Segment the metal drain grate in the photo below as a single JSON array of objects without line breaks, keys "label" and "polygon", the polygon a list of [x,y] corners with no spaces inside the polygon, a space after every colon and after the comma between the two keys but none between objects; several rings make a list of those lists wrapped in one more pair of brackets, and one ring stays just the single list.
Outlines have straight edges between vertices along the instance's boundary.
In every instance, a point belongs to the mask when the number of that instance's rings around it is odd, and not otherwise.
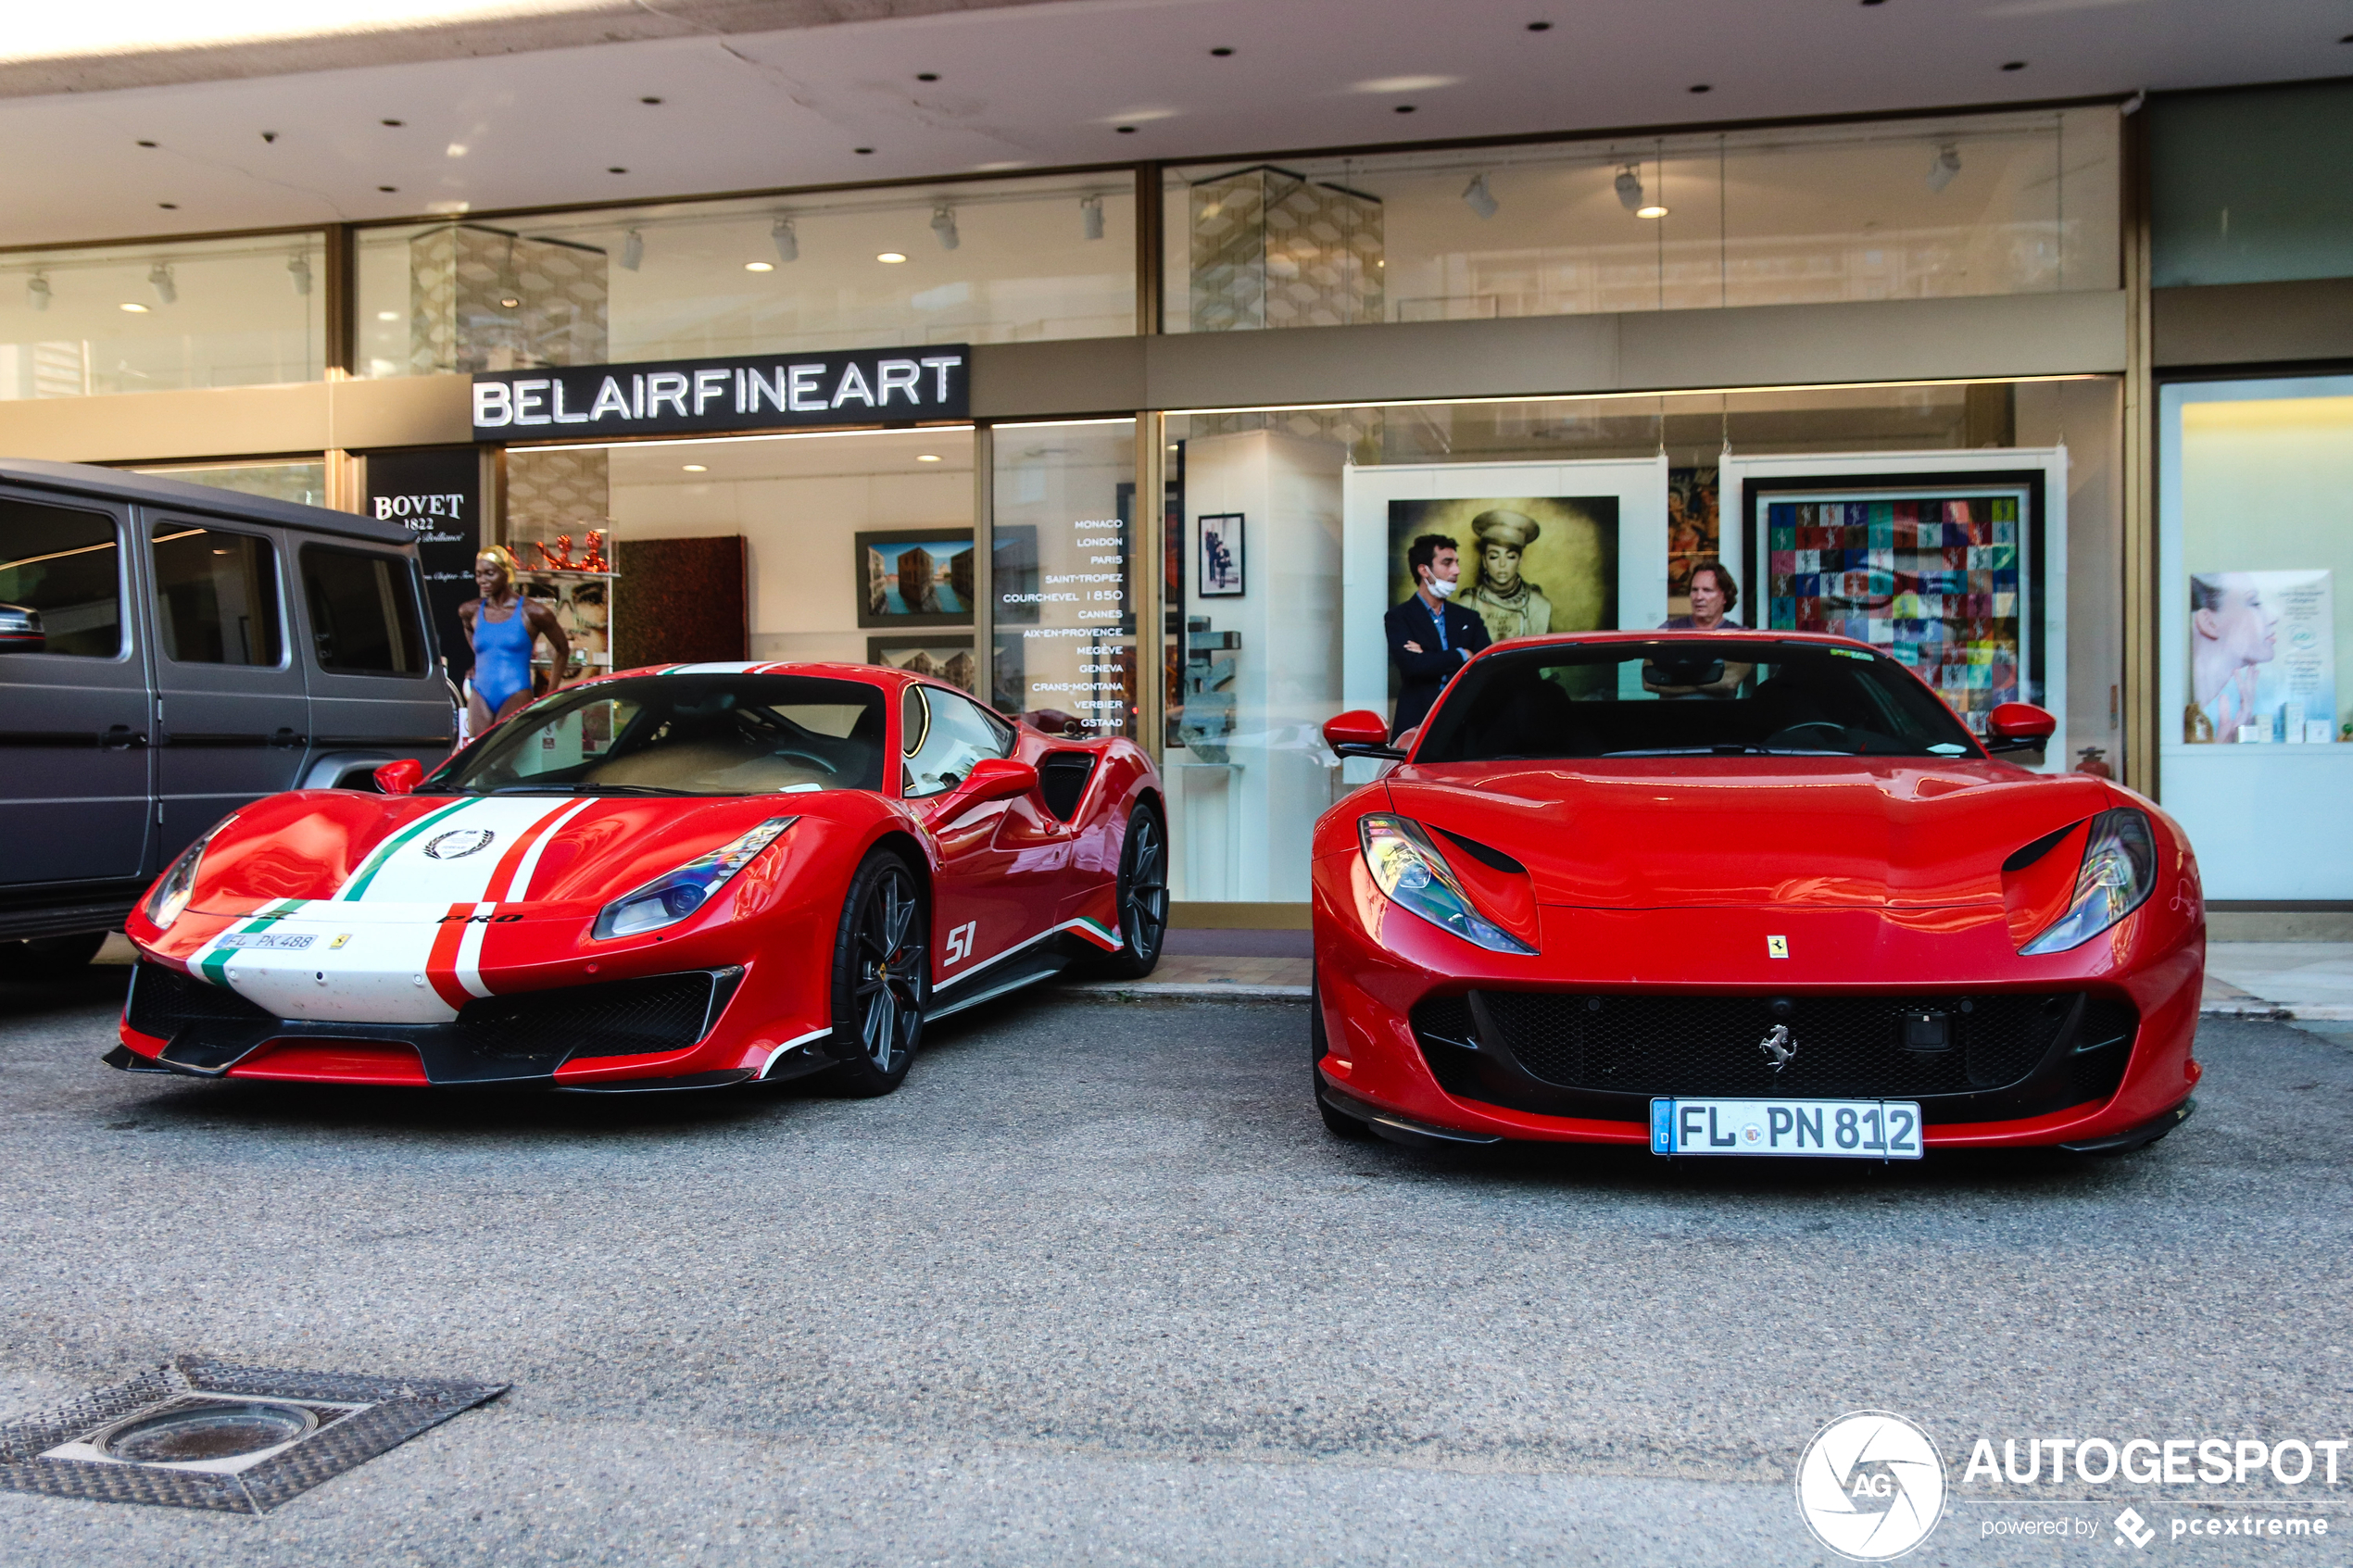
[{"label": "metal drain grate", "polygon": [[497,1397],[509,1386],[448,1380],[396,1379],[247,1367],[184,1358],[89,1394],[56,1411],[0,1425],[0,1489],[259,1514],[472,1407]]}]

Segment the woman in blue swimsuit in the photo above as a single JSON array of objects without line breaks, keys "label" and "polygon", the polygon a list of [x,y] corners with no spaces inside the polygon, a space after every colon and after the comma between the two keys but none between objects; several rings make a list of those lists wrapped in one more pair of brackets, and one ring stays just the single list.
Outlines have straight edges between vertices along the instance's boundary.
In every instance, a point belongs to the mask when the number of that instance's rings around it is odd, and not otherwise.
[{"label": "woman in blue swimsuit", "polygon": [[545,636],[551,646],[555,685],[560,685],[572,657],[567,635],[552,608],[520,595],[516,583],[517,562],[508,549],[494,545],[479,553],[473,573],[481,596],[459,608],[474,656],[470,703],[470,733],[477,736],[533,699],[532,652],[537,638]]}]

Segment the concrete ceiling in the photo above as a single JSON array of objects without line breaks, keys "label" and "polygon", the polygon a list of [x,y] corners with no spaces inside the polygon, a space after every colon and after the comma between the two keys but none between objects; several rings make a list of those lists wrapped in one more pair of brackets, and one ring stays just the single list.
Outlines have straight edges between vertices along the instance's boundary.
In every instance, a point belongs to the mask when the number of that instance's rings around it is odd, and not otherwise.
[{"label": "concrete ceiling", "polygon": [[526,15],[188,47],[0,59],[0,245],[28,245],[1136,160],[1206,158],[1250,151],[2019,102],[2353,74],[2344,0],[2273,0],[2236,7],[2199,0],[538,0]]}]

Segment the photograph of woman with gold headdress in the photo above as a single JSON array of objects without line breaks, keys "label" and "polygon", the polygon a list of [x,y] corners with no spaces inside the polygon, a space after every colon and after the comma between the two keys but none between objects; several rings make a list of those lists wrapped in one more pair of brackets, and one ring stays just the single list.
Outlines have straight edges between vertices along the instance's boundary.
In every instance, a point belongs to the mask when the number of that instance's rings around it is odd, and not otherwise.
[{"label": "photograph of woman with gold headdress", "polygon": [[1462,539],[1461,587],[1455,601],[1479,617],[1491,641],[1563,632],[1613,629],[1617,625],[1617,496],[1391,500],[1389,519],[1395,602],[1415,589],[1404,558],[1413,539],[1425,533]]}]

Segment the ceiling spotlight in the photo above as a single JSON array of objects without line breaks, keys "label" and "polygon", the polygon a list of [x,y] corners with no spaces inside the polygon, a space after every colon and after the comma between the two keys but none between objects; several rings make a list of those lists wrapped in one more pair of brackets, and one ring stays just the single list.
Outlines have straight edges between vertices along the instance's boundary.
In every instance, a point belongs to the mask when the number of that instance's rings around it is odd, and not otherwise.
[{"label": "ceiling spotlight", "polygon": [[899,264],[906,262],[908,258],[903,253],[887,251],[877,254],[876,261],[886,264]]},{"label": "ceiling spotlight", "polygon": [[1500,204],[1490,189],[1488,175],[1484,171],[1475,175],[1462,194],[1462,199],[1481,220],[1491,219],[1500,210]]},{"label": "ceiling spotlight", "polygon": [[917,456],[915,460],[921,463],[937,463],[943,459],[937,455],[930,454],[922,454]]},{"label": "ceiling spotlight", "polygon": [[618,263],[624,270],[635,272],[640,269],[644,255],[644,239],[640,231],[633,227],[624,236]]},{"label": "ceiling spotlight", "polygon": [[1080,200],[1083,237],[1090,242],[1103,239],[1105,231],[1101,199],[1101,195],[1088,195]]},{"label": "ceiling spotlight", "polygon": [[33,312],[44,311],[48,308],[52,295],[52,286],[44,272],[36,271],[28,279],[26,286],[28,306]]},{"label": "ceiling spotlight", "polygon": [[313,278],[312,270],[307,253],[297,252],[288,257],[286,266],[295,293],[299,296],[308,296],[312,291]]},{"label": "ceiling spotlight", "polygon": [[376,313],[376,319],[381,322],[395,322],[400,319],[400,313],[396,310],[384,310]]},{"label": "ceiling spotlight", "polygon": [[498,303],[501,307],[510,309],[520,307],[520,296],[510,294],[501,295]]},{"label": "ceiling spotlight", "polygon": [[1653,202],[1637,209],[1636,217],[1647,220],[1661,219],[1668,214],[1669,208]]},{"label": "ceiling spotlight", "polygon": [[149,313],[149,307],[140,303],[132,302],[124,302],[118,307],[121,310],[128,313],[140,314]]},{"label": "ceiling spotlight", "polygon": [[795,220],[787,216],[777,216],[772,223],[771,239],[780,261],[789,263],[797,260],[799,254]]},{"label": "ceiling spotlight", "polygon": [[1638,211],[1643,205],[1643,188],[1635,163],[1629,163],[1621,166],[1614,180],[1614,189],[1622,207],[1629,211]]},{"label": "ceiling spotlight", "polygon": [[758,273],[764,273],[775,270],[775,264],[761,260],[756,260],[744,264],[744,269],[748,271]]},{"label": "ceiling spotlight", "polygon": [[177,298],[176,283],[170,265],[158,260],[151,269],[147,280],[159,303],[167,306],[175,303]]},{"label": "ceiling spotlight", "polygon": [[952,251],[958,248],[960,242],[953,207],[945,201],[936,204],[929,224],[943,250]]},{"label": "ceiling spotlight", "polygon": [[683,465],[683,471],[698,473],[708,471],[707,465],[696,463]]},{"label": "ceiling spotlight", "polygon": [[1950,185],[1961,170],[1961,162],[1957,144],[1947,143],[1940,145],[1925,181],[1931,192],[1940,194]]}]

